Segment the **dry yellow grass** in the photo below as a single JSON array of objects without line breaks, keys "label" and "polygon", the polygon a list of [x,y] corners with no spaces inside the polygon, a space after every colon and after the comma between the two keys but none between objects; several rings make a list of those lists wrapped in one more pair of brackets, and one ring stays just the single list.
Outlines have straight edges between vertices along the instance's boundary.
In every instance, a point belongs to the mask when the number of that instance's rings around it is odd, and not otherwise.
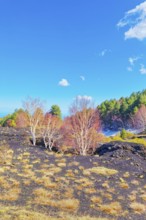
[{"label": "dry yellow grass", "polygon": [[95,196],[91,197],[91,202],[92,202],[97,204],[102,203],[102,198],[100,197]]},{"label": "dry yellow grass", "polygon": [[52,217],[38,212],[32,211],[25,209],[25,206],[23,209],[19,207],[13,206],[4,206],[0,205],[0,219],[5,220],[13,220],[11,219],[18,220],[56,220],[59,218]]},{"label": "dry yellow grass", "polygon": [[70,177],[75,177],[75,175],[72,170],[68,169],[70,170],[67,170],[65,176]]},{"label": "dry yellow grass", "polygon": [[110,187],[108,182],[107,181],[103,183],[102,186],[107,189],[111,188]]},{"label": "dry yellow grass", "polygon": [[131,202],[136,201],[136,195],[134,194],[130,194],[132,195],[128,195],[128,197]]},{"label": "dry yellow grass", "polygon": [[128,189],[129,187],[128,183],[124,182],[121,182],[119,185],[120,187],[124,189]]},{"label": "dry yellow grass", "polygon": [[142,204],[143,203],[134,202],[130,204],[130,208],[137,214],[141,214],[146,212],[146,205]]},{"label": "dry yellow grass", "polygon": [[58,158],[60,159],[56,159],[55,162],[60,163],[65,163],[66,161],[66,159],[64,158]]},{"label": "dry yellow grass", "polygon": [[142,198],[145,202],[146,200],[146,193],[143,194],[139,196]]},{"label": "dry yellow grass", "polygon": [[[71,212],[77,211],[79,207],[79,201],[77,199],[71,198],[59,200],[55,200],[54,198],[55,196],[53,191],[48,191],[43,188],[38,188],[33,191],[33,193],[35,196],[34,200],[32,202],[35,204],[41,205],[45,205],[55,207],[61,210]],[[72,193],[71,196],[72,198]]]},{"label": "dry yellow grass", "polygon": [[5,143],[1,145],[1,142],[0,144],[0,164],[11,164],[13,155],[13,150],[10,149],[8,144]]},{"label": "dry yellow grass", "polygon": [[32,161],[32,164],[37,164],[38,163],[39,164],[40,163],[40,159],[34,159],[36,160]]},{"label": "dry yellow grass", "polygon": [[79,208],[80,203],[79,200],[75,199],[67,199],[63,200],[57,201],[57,208],[62,209],[60,210],[64,210],[68,212],[74,212],[78,210]]},{"label": "dry yellow grass", "polygon": [[134,185],[138,186],[139,185],[139,181],[137,180],[133,180],[130,182]]},{"label": "dry yellow grass", "polygon": [[23,153],[23,156],[30,156],[30,152],[27,152],[27,151]]},{"label": "dry yellow grass", "polygon": [[23,183],[25,186],[29,186],[31,184],[31,180],[27,179],[29,180],[25,179],[24,178]]},{"label": "dry yellow grass", "polygon": [[84,189],[88,187],[89,187],[93,188],[94,184],[95,183],[91,180],[85,177],[82,178],[73,180],[75,181],[73,182],[80,184],[80,185],[75,187],[78,189],[79,189],[79,190],[84,188]]},{"label": "dry yellow grass", "polygon": [[24,157],[21,161],[22,164],[24,164],[24,166],[29,163],[29,159],[24,159]]},{"label": "dry yellow grass", "polygon": [[64,198],[71,198],[72,199],[74,195],[74,189],[70,188],[67,188],[63,195]]},{"label": "dry yellow grass", "polygon": [[85,170],[88,171],[92,173],[95,173],[101,175],[108,176],[113,175],[118,173],[118,171],[114,169],[110,169],[105,167],[95,167]]},{"label": "dry yellow grass", "polygon": [[4,173],[5,171],[5,167],[0,167],[0,173]]},{"label": "dry yellow grass", "polygon": [[53,201],[49,199],[52,199],[53,197],[53,193],[49,191],[44,189],[45,188],[38,188],[34,190],[33,193],[35,196],[34,201],[33,199],[32,203],[40,205],[46,205],[50,206],[48,205],[54,206]]},{"label": "dry yellow grass", "polygon": [[0,219],[5,220],[13,220],[11,219],[18,220],[110,220],[106,218],[105,218],[85,216],[78,216],[66,213],[67,212],[62,212],[58,215],[61,217],[55,217],[46,215],[36,211],[31,211],[24,207],[24,208],[19,207],[15,206],[6,206],[0,205]]},{"label": "dry yellow grass", "polygon": [[25,169],[30,169],[34,166],[32,164],[25,164]]},{"label": "dry yellow grass", "polygon": [[103,191],[102,196],[109,200],[112,200],[113,199],[111,194]]},{"label": "dry yellow grass", "polygon": [[78,168],[83,171],[84,170],[86,169],[82,166],[79,166]]},{"label": "dry yellow grass", "polygon": [[18,173],[18,172],[17,168],[11,168],[10,171],[12,173]]},{"label": "dry yellow grass", "polygon": [[13,201],[17,201],[19,197],[19,195],[21,191],[21,189],[17,187],[18,188],[15,187],[13,188],[11,188],[2,192],[1,192],[0,196],[0,200]]},{"label": "dry yellow grass", "polygon": [[96,190],[93,188],[85,188],[84,192],[87,194],[92,194],[96,193]]},{"label": "dry yellow grass", "polygon": [[59,167],[66,167],[66,163],[61,162],[57,164]]},{"label": "dry yellow grass", "polygon": [[4,188],[5,189],[11,188],[10,187],[10,185],[6,179],[6,177],[5,176],[1,176],[0,179],[0,187]]},{"label": "dry yellow grass", "polygon": [[53,182],[51,182],[48,178],[48,180],[43,183],[43,184],[46,188],[53,189],[53,188],[57,189],[58,187],[57,183]]},{"label": "dry yellow grass", "polygon": [[89,170],[83,170],[83,175],[90,176],[91,175],[91,171]]},{"label": "dry yellow grass", "polygon": [[10,186],[13,187],[19,187],[20,186],[20,182],[18,180],[11,178],[9,178]]},{"label": "dry yellow grass", "polygon": [[123,177],[128,178],[130,176],[129,172],[125,172],[123,175]]},{"label": "dry yellow grass", "polygon": [[35,189],[33,192],[34,195],[38,197],[41,197],[39,196],[47,198],[52,198],[52,193],[42,187]]},{"label": "dry yellow grass", "polygon": [[117,216],[121,215],[122,211],[122,208],[120,203],[118,202],[113,202],[111,203],[103,204],[99,206],[100,211],[104,212],[109,215],[112,215]]}]

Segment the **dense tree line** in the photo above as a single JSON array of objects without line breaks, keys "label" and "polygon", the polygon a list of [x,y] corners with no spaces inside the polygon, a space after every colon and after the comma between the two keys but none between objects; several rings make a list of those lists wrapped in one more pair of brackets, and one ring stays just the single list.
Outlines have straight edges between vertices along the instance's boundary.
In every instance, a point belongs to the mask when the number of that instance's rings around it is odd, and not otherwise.
[{"label": "dense tree line", "polygon": [[146,90],[141,91],[143,92],[137,92],[133,93],[128,97],[122,97],[118,100],[115,99],[107,100],[103,102],[97,107],[99,111],[101,120],[102,121],[102,125],[104,129],[109,129],[113,130],[121,128],[130,128],[134,126],[133,123],[133,118],[134,116],[142,105],[146,105]]}]

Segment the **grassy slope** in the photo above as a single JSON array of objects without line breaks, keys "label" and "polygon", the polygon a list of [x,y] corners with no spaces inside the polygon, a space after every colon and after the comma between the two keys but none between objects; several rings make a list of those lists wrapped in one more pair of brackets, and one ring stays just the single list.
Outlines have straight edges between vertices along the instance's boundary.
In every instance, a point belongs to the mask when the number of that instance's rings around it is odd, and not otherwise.
[{"label": "grassy slope", "polygon": [[[9,219],[28,220],[39,219],[43,220],[54,219],[74,219],[83,220],[94,219],[98,220],[115,219],[146,219],[146,184],[142,176],[138,178],[135,176],[136,171],[132,172],[129,170],[122,169],[104,158],[100,158],[96,156],[79,157],[71,156],[66,156],[50,152],[37,148],[25,146],[21,146],[17,142],[10,145],[4,142],[1,142],[0,153],[0,193],[0,219],[6,220]],[[130,167],[130,157],[128,162]]]}]

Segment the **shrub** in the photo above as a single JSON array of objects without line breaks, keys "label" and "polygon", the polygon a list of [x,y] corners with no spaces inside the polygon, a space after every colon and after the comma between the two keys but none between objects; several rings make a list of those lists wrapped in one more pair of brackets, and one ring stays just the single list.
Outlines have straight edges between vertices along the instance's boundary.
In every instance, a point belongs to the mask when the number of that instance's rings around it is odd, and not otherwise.
[{"label": "shrub", "polygon": [[125,130],[126,129],[122,129],[120,133],[120,137],[123,139],[130,139],[134,137],[134,134]]}]

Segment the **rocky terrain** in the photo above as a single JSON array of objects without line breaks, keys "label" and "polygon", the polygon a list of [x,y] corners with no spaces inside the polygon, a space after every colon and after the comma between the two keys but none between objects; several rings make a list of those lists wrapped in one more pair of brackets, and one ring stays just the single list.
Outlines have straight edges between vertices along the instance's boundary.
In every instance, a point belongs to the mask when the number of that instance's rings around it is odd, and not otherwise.
[{"label": "rocky terrain", "polygon": [[112,142],[102,145],[98,148],[93,156],[81,156],[69,154],[64,155],[60,153],[51,152],[40,145],[35,147],[31,145],[28,131],[24,129],[18,129],[0,128],[0,219],[7,220],[32,220],[65,219],[70,220],[74,219],[81,220],[105,220],[109,219],[116,220],[142,220],[146,219],[146,149],[144,146],[132,143],[120,142]]}]

